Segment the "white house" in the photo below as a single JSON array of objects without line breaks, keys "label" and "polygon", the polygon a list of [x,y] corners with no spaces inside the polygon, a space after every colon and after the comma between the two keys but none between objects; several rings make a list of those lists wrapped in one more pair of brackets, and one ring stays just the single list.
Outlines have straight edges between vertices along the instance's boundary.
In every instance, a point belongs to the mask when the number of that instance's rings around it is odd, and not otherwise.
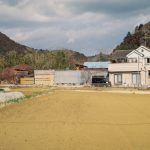
[{"label": "white house", "polygon": [[[111,81],[112,86],[117,87],[150,87],[150,49],[146,47],[142,46],[134,50],[130,51],[128,51],[129,53],[126,51],[126,55],[123,59],[123,57],[121,57],[123,61],[115,61],[114,60],[111,62],[116,62],[108,65],[109,77],[110,83]],[[123,53],[122,49],[121,51],[120,49],[120,53]],[[115,59],[118,60],[118,59],[119,58]],[[116,53],[118,53],[117,51]]]}]

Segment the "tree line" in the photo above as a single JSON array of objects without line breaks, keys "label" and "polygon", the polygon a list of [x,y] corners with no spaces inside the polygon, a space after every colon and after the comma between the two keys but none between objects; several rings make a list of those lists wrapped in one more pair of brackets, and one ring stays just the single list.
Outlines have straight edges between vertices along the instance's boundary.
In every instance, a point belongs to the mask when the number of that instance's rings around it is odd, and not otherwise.
[{"label": "tree line", "polygon": [[19,64],[27,64],[31,65],[34,69],[63,69],[72,68],[73,66],[73,64],[71,64],[68,57],[63,51],[54,52],[46,51],[37,50],[33,51],[25,53],[19,53],[15,51],[10,51],[6,53],[5,54],[5,55],[0,54],[0,70],[5,69],[3,68],[15,66]]}]

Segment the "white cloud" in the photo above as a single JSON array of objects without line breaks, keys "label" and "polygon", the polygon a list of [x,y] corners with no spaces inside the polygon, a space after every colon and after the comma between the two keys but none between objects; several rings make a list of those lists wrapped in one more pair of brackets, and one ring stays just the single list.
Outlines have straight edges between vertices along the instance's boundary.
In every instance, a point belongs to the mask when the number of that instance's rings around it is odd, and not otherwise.
[{"label": "white cloud", "polygon": [[[24,44],[37,48],[54,48],[63,47],[69,48],[83,52],[88,53],[93,49],[94,53],[100,49],[110,49],[119,43],[125,34],[129,31],[133,30],[135,26],[141,23],[145,23],[150,20],[149,9],[150,11],[150,6],[143,10],[143,5],[140,9],[139,1],[133,8],[135,11],[128,9],[127,11],[123,10],[123,13],[119,13],[119,12],[124,4],[127,8],[127,5],[133,4],[128,1],[120,2],[122,1],[116,0],[105,1],[99,0],[93,0],[93,6],[90,0],[42,0],[44,1],[38,0],[20,0],[16,1],[6,0],[4,1],[0,0],[0,30],[8,35],[13,39]],[[115,12],[116,5],[122,6]],[[144,5],[147,0],[143,0]],[[109,3],[109,8],[105,6]],[[100,3],[101,7],[97,7]]]},{"label": "white cloud", "polygon": [[2,19],[6,19],[6,18],[10,19],[9,18],[15,21],[17,20],[20,21],[34,21],[45,22],[49,20],[49,17],[43,15],[39,13],[38,12],[34,7],[30,6],[22,8],[19,7],[21,6],[17,7],[19,6],[13,7],[5,4],[1,4],[0,9],[0,15]]}]

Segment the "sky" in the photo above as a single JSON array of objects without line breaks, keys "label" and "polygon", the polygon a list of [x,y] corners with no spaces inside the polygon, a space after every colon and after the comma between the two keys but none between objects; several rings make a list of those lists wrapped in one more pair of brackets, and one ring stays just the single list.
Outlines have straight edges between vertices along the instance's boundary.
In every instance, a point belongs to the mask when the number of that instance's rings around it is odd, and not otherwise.
[{"label": "sky", "polygon": [[96,54],[100,52],[110,53],[114,47],[120,43],[128,31],[134,32],[134,29],[137,25],[146,23],[150,21],[150,0],[0,0],[0,32],[4,33],[17,42],[25,45],[31,47],[41,49],[56,49],[65,48],[74,50],[83,53],[87,55],[92,55]]}]

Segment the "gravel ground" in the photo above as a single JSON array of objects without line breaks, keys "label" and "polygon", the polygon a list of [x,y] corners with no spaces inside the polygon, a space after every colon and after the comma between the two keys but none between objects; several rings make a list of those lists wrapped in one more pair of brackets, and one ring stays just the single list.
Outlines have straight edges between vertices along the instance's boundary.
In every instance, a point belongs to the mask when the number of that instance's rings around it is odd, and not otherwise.
[{"label": "gravel ground", "polygon": [[21,98],[25,97],[24,96],[24,94],[20,92],[13,92],[3,93],[4,92],[0,93],[0,104],[2,102],[6,102],[10,100]]}]

